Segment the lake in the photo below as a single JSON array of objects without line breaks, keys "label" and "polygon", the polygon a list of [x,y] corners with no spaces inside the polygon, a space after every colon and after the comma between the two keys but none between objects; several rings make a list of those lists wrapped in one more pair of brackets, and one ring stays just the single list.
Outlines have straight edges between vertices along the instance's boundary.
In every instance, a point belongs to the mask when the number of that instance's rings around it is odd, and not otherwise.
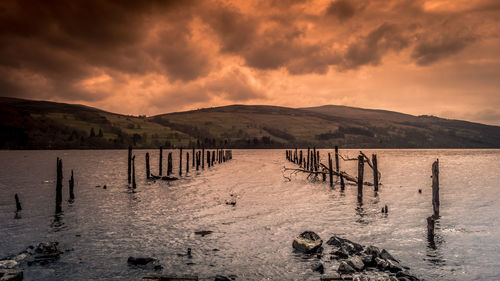
[{"label": "lake", "polygon": [[[150,152],[152,173],[158,174],[158,150],[133,150],[136,157],[137,193],[129,193],[127,187],[127,150],[0,151],[0,257],[17,253],[29,246],[45,241],[59,241],[59,249],[69,249],[54,263],[25,267],[25,280],[136,280],[152,271],[129,266],[126,259],[130,256],[148,256],[158,258],[165,274],[190,274],[212,279],[216,274],[237,276],[237,280],[319,280],[321,275],[310,267],[318,258],[305,258],[293,251],[292,240],[306,229],[318,233],[324,241],[336,234],[364,245],[374,245],[386,249],[408,267],[413,275],[426,280],[500,280],[500,183],[500,150],[366,150],[365,154],[377,153],[382,185],[377,195],[369,185],[364,187],[363,205],[357,203],[357,186],[348,185],[343,193],[337,184],[332,190],[327,182],[308,180],[304,174],[293,174],[289,182],[290,172],[283,172],[283,167],[297,167],[285,159],[285,150],[233,150],[233,160],[198,172],[192,170],[187,176],[176,182],[147,181],[145,174],[145,153]],[[426,218],[432,214],[431,193],[431,164],[437,157],[440,162],[440,184],[441,216],[436,227],[436,249],[431,248],[427,241]],[[62,157],[64,177],[62,215],[55,217],[56,157]],[[75,202],[68,203],[68,180],[72,168],[75,174]],[[341,169],[357,176],[357,161],[341,162]],[[336,263],[324,256],[325,275],[336,270]],[[19,194],[23,209],[16,220],[14,193]],[[356,158],[358,150],[341,150],[341,154]],[[178,173],[178,151],[174,150],[174,174]],[[214,233],[201,237],[194,232],[208,229]],[[372,181],[372,171],[365,166],[365,179]],[[187,248],[192,248],[192,259],[180,254],[186,253]],[[321,150],[323,161],[332,150]],[[164,150],[164,168],[166,171],[168,150]],[[390,212],[383,215],[380,210],[385,204]],[[225,203],[232,200],[236,201],[235,207]]]}]

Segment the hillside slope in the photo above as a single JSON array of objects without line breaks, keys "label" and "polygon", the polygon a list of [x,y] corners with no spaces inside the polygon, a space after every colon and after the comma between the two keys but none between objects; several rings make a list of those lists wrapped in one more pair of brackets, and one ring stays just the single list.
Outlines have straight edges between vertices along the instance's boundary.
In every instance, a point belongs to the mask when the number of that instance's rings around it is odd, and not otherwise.
[{"label": "hillside slope", "polygon": [[0,148],[8,149],[113,148],[124,148],[130,145],[140,148],[204,145],[243,148],[272,148],[302,146],[330,147],[335,144],[345,147],[412,148],[500,148],[500,127],[456,120],[451,120],[428,116],[414,116],[395,112],[328,105],[319,107],[297,109],[274,106],[256,105],[252,106],[236,105],[165,114],[149,117],[120,115],[81,105],[59,103],[8,98],[0,98]]}]

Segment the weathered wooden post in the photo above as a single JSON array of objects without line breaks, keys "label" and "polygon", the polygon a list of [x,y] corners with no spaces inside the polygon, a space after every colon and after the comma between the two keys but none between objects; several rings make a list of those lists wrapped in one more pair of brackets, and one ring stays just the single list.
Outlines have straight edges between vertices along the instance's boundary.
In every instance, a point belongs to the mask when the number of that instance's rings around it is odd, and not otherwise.
[{"label": "weathered wooden post", "polygon": [[159,176],[162,176],[162,163],[163,153],[162,146],[160,146],[159,164]]},{"label": "weathered wooden post", "polygon": [[16,207],[16,211],[18,211],[22,210],[21,204],[17,193],[15,195]]},{"label": "weathered wooden post", "polygon": [[377,160],[377,156],[376,154],[372,154],[372,163],[373,167],[374,185],[374,191],[378,192],[379,182],[379,177]]},{"label": "weathered wooden post", "polygon": [[316,163],[315,171],[318,171],[320,164],[320,153],[319,151],[315,152],[317,153],[316,160],[317,158]]},{"label": "weathered wooden post", "polygon": [[304,151],[300,150],[299,162],[299,166],[302,167],[303,153],[303,152]]},{"label": "weathered wooden post", "polygon": [[196,171],[200,170],[199,169],[200,159],[200,151],[197,151],[196,154]]},{"label": "weathered wooden post", "polygon": [[213,167],[216,162],[215,159],[215,150],[213,150],[212,153],[212,165]]},{"label": "weathered wooden post", "polygon": [[189,168],[190,164],[189,157],[189,152],[186,152],[186,174],[189,173]]},{"label": "weathered wooden post", "polygon": [[150,179],[150,158],[149,153],[146,153],[145,157],[146,163],[146,173],[147,179]]},{"label": "weathered wooden post", "polygon": [[336,171],[338,175],[340,170],[339,165],[339,159],[338,146],[335,146],[335,155]]},{"label": "weathered wooden post", "polygon": [[333,187],[333,177],[332,164],[331,153],[328,153],[329,170],[329,175],[330,187]]},{"label": "weathered wooden post", "polygon": [[297,164],[298,164],[298,150],[299,149],[295,148],[294,157],[294,163]]},{"label": "weathered wooden post", "polygon": [[432,165],[432,199],[433,207],[434,215],[433,213],[434,218],[439,218],[439,209],[440,205],[439,196],[439,160],[437,159]]},{"label": "weathered wooden post", "polygon": [[359,155],[358,158],[358,200],[362,200],[363,192],[363,184],[364,166],[364,157],[363,155]]},{"label": "weathered wooden post", "polygon": [[57,159],[57,164],[56,193],[56,213],[60,213],[62,210],[61,206],[62,200],[62,181],[63,177],[62,170],[62,159],[58,158]]},{"label": "weathered wooden post", "polygon": [[130,186],[131,182],[131,164],[132,152],[132,148],[130,145],[128,148],[128,183]]},{"label": "weathered wooden post", "polygon": [[134,189],[135,190],[137,186],[136,185],[135,168],[135,154],[132,158],[132,189]]},{"label": "weathered wooden post", "polygon": [[340,177],[341,191],[344,191],[345,187],[344,178],[342,173],[340,173]]},{"label": "weathered wooden post", "polygon": [[69,182],[69,194],[70,200],[74,200],[75,196],[74,195],[74,177],[73,170],[71,170],[71,176]]},{"label": "weathered wooden post", "polygon": [[206,154],[207,158],[207,165],[209,169],[211,166],[211,161],[210,157],[211,155],[210,151],[207,151],[207,156]]},{"label": "weathered wooden post", "polygon": [[433,216],[429,216],[428,218],[427,216],[427,227],[428,233],[427,231],[428,237],[428,241],[430,242],[434,242],[434,236],[435,222],[435,218]]},{"label": "weathered wooden post", "polygon": [[307,150],[307,157],[306,170],[310,170],[309,165],[310,167],[310,147],[308,147]]},{"label": "weathered wooden post", "polygon": [[313,162],[313,166],[311,170],[312,171],[316,171],[317,169],[317,162],[316,147],[313,147],[313,159],[312,164]]},{"label": "weathered wooden post", "polygon": [[173,170],[172,161],[172,154],[170,151],[168,154],[167,172],[167,176],[171,175]]},{"label": "weathered wooden post", "polygon": [[183,151],[182,147],[180,147],[179,152],[179,175],[181,178],[182,174],[182,149]]},{"label": "weathered wooden post", "polygon": [[202,169],[204,169],[205,157],[205,150],[203,145],[202,149],[201,158],[202,156],[201,161],[201,165]]},{"label": "weathered wooden post", "polygon": [[195,165],[195,149],[193,145],[192,152],[192,159],[193,157],[192,162],[192,166],[194,169]]}]

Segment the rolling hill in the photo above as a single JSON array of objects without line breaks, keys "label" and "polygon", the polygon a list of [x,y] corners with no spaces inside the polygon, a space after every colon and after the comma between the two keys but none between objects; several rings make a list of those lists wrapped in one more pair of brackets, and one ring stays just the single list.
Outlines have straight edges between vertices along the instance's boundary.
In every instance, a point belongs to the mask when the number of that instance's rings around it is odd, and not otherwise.
[{"label": "rolling hill", "polygon": [[500,148],[500,127],[464,121],[444,119],[432,116],[415,116],[396,112],[330,105],[307,108],[291,108],[261,105],[235,105],[164,114],[150,117],[121,115],[86,106],[51,102],[26,100],[11,98],[0,98],[0,148],[7,149],[124,148],[130,145],[140,148],[191,146],[195,145],[220,146],[239,148],[272,148],[304,146],[330,147],[337,144],[343,147],[404,148]]}]

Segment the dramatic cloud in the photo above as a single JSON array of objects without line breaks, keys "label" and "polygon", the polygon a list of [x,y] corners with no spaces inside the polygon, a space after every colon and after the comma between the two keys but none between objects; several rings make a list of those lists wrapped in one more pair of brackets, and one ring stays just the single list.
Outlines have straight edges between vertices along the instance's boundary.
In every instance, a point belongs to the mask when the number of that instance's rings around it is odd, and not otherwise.
[{"label": "dramatic cloud", "polygon": [[[217,0],[201,1],[171,0],[122,1],[114,0],[76,0],[70,1],[0,0],[0,95],[83,103],[122,113],[153,114],[234,103],[252,103],[294,106],[310,106],[330,103],[404,111],[415,114],[442,114],[446,116],[500,124],[491,101],[499,102],[498,67],[500,63],[500,34],[500,6],[496,0],[467,1],[463,0],[298,0],[246,1]],[[426,99],[431,98],[441,101],[439,106],[431,107]],[[474,109],[466,108],[472,102],[476,103]]]}]

